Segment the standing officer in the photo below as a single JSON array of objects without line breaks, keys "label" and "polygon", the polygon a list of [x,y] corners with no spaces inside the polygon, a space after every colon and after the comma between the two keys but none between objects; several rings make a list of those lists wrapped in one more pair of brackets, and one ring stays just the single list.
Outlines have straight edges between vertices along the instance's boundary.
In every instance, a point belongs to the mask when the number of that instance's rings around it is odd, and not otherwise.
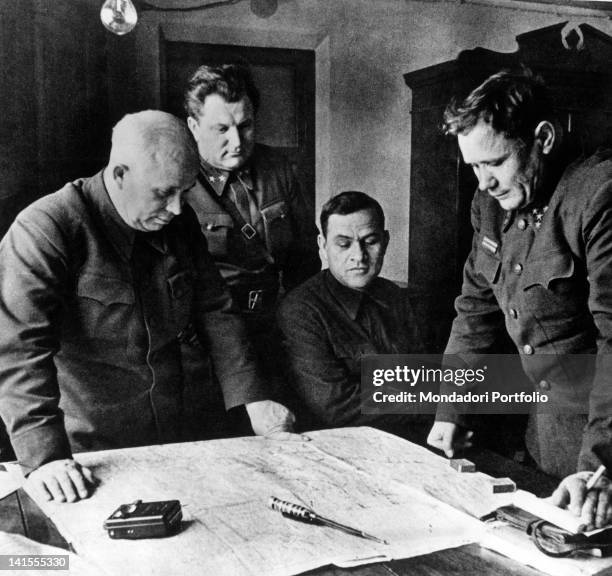
[{"label": "standing officer", "polygon": [[147,111],[125,116],[114,128],[109,164],[93,177],[78,180],[39,200],[20,213],[0,244],[0,415],[6,423],[15,452],[34,489],[51,500],[72,501],[88,496],[93,488],[91,473],[74,460],[71,453],[177,441],[181,439],[183,371],[179,339],[190,323],[211,357],[228,408],[246,403],[254,430],[287,430],[287,412],[280,404],[269,410],[268,398],[257,372],[240,317],[206,247],[193,211],[182,205],[182,194],[194,184],[198,168],[197,152],[184,122],[161,111]]},{"label": "standing officer", "polygon": [[259,95],[248,69],[239,65],[201,66],[189,80],[185,98],[188,125],[197,143],[200,156],[200,171],[196,186],[187,193],[186,199],[196,212],[211,253],[241,310],[265,376],[278,385],[279,338],[274,319],[276,306],[280,296],[320,270],[316,246],[316,226],[308,218],[309,213],[299,185],[288,162],[269,147],[255,143],[255,117],[259,103]]},{"label": "standing officer", "polygon": [[[473,168],[479,183],[472,205],[473,244],[465,265],[462,292],[455,302],[457,313],[445,354],[494,354],[499,337],[508,333],[520,354],[525,372],[538,390],[542,390],[557,403],[574,402],[572,414],[532,414],[527,431],[527,449],[541,469],[563,479],[554,496],[555,503],[582,515],[587,524],[601,526],[611,517],[612,490],[606,479],[587,494],[584,483],[600,463],[591,448],[597,443],[612,444],[612,150],[602,150],[569,166],[561,155],[561,128],[551,115],[552,107],[545,86],[529,72],[501,72],[489,78],[462,102],[450,104],[445,113],[445,131],[456,136],[465,162]],[[451,456],[455,447],[469,444],[469,434],[451,414],[439,414],[427,441]],[[577,355],[598,354],[596,362],[577,366]]]}]

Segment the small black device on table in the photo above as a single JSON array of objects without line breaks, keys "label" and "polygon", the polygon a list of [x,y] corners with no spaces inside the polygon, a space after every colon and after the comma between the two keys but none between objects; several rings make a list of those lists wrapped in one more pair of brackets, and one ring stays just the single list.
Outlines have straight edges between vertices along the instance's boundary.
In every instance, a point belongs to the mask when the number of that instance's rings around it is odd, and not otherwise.
[{"label": "small black device on table", "polygon": [[175,534],[179,529],[182,518],[182,509],[179,501],[175,500],[148,502],[138,500],[130,504],[123,504],[105,520],[103,526],[108,532],[110,538],[119,539],[134,539],[157,538]]}]

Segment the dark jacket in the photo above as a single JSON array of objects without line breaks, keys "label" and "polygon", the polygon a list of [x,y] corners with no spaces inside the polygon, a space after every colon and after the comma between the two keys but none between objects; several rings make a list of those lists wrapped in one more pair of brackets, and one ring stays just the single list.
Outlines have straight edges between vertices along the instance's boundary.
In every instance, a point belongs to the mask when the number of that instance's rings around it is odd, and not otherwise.
[{"label": "dark jacket", "polygon": [[[574,405],[573,415],[555,417],[548,415],[540,416],[529,426],[528,447],[545,471],[561,476],[579,469],[592,469],[599,464],[590,447],[598,441],[612,442],[612,151],[605,150],[568,168],[546,204],[507,214],[488,193],[477,191],[472,204],[472,223],[474,230],[472,250],[465,265],[462,293],[456,300],[457,313],[445,354],[475,354],[499,352],[497,344],[506,331],[521,355],[524,370],[536,389],[549,395],[560,405]],[[581,361],[569,355],[598,354],[597,365],[585,356]],[[579,439],[570,446],[565,441],[567,436]]]},{"label": "dark jacket", "polygon": [[264,287],[278,290],[281,271],[283,288],[289,290],[320,270],[320,262],[317,254],[316,241],[317,230],[312,220],[301,189],[288,162],[271,148],[257,144],[245,170],[249,176],[247,184],[255,198],[262,217],[262,241],[274,262],[269,262],[255,246],[256,242],[246,240],[228,212],[219,204],[217,192],[199,181],[186,195],[186,199],[196,212],[203,232],[207,239],[210,251],[222,274],[230,286],[242,285],[249,290]]},{"label": "dark jacket", "polygon": [[[397,354],[416,353],[421,351],[411,308],[405,291],[386,279],[376,278],[365,293],[346,287],[338,282],[328,270],[324,270],[291,292],[281,303],[278,313],[278,322],[283,335],[284,357],[288,371],[288,381],[297,397],[296,408],[300,429],[311,428],[370,425],[398,433],[406,421],[415,421],[413,416],[404,417],[396,415],[369,415],[361,413],[361,357],[370,354]],[[371,298],[377,307],[377,316],[386,337],[377,336],[377,330],[365,316],[364,306]]]},{"label": "dark jacket", "polygon": [[101,174],[65,186],[62,190],[38,200],[19,215],[0,245],[0,414],[6,423],[19,461],[29,471],[53,459],[68,458],[72,451],[104,449],[180,440],[182,374],[179,337],[191,322],[210,354],[223,389],[227,408],[264,397],[239,318],[233,312],[232,301],[208,252],[193,212],[188,208],[158,233],[137,233],[125,225],[109,199]]}]

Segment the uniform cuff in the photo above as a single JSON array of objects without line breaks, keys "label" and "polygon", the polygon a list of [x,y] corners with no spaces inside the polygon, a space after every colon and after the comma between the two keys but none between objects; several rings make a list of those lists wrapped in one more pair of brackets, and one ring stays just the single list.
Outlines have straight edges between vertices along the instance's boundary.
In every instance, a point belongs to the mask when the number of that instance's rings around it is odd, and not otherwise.
[{"label": "uniform cuff", "polygon": [[271,393],[258,375],[256,369],[243,372],[225,377],[221,384],[225,406],[227,410],[256,401],[271,399]]},{"label": "uniform cuff", "polygon": [[591,420],[584,430],[581,447],[578,458],[577,467],[577,471],[595,471],[601,463],[599,459],[592,449],[595,444],[605,444],[612,445],[612,418],[608,417],[607,418],[595,419]]},{"label": "uniform cuff", "polygon": [[16,436],[11,437],[11,443],[23,472],[24,476],[28,475],[36,469],[45,464],[51,461],[72,458],[72,453],[69,441],[66,433],[63,427],[47,426],[40,426],[24,432]]},{"label": "uniform cuff", "polygon": [[453,423],[465,428],[470,428],[470,418],[465,415],[454,412],[448,412],[438,411],[435,416],[435,421],[437,421]]}]

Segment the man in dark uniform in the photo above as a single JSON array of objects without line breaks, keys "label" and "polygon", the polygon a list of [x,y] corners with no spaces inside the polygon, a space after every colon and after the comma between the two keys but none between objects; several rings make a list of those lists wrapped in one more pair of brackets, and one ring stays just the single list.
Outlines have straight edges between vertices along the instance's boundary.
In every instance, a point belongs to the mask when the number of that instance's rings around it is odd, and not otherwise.
[{"label": "man in dark uniform", "polygon": [[[612,150],[602,150],[569,166],[562,156],[561,128],[552,115],[552,107],[545,86],[529,72],[502,72],[491,77],[460,103],[451,103],[445,114],[446,132],[457,136],[464,161],[472,167],[479,181],[472,205],[473,245],[465,266],[462,293],[456,301],[457,313],[445,354],[493,354],[501,335],[509,334],[521,356],[525,372],[535,387],[560,404],[574,403],[572,414],[538,414],[530,417],[526,439],[528,451],[542,470],[564,479],[553,496],[556,505],[566,506],[590,525],[600,526],[610,519],[612,490],[606,478],[587,494],[584,484],[600,463],[591,448],[597,443],[612,444]],[[469,434],[451,415],[440,413],[427,441],[452,456],[454,448],[470,443]],[[598,354],[597,360],[577,368],[575,355]]]},{"label": "man in dark uniform", "polygon": [[278,335],[274,320],[276,306],[282,292],[288,291],[319,270],[320,266],[316,252],[316,227],[311,220],[299,185],[288,162],[268,147],[255,143],[255,117],[259,102],[259,95],[248,69],[239,65],[224,65],[215,67],[202,66],[191,76],[185,98],[188,125],[197,143],[200,156],[200,173],[195,187],[187,193],[186,199],[196,212],[211,253],[241,310],[265,376],[279,388]]},{"label": "man in dark uniform", "polygon": [[424,443],[430,418],[411,415],[362,414],[361,387],[361,358],[368,354],[407,354],[421,351],[413,313],[405,291],[389,280],[379,277],[389,240],[382,208],[375,199],[362,192],[348,191],[336,195],[326,202],[321,211],[319,243],[321,261],[328,267],[292,291],[281,303],[278,314],[284,347],[283,357],[287,366],[289,384],[295,392],[298,403],[295,408],[298,429],[369,425]]},{"label": "man in dark uniform", "polygon": [[[73,501],[92,493],[92,474],[74,460],[71,453],[177,441],[181,439],[183,375],[179,339],[190,323],[210,355],[228,407],[264,401],[269,397],[257,372],[242,322],[208,251],[193,211],[182,207],[182,194],[193,185],[198,169],[197,151],[183,121],[157,110],[125,116],[114,128],[108,166],[95,176],[76,181],[30,205],[17,218],[0,244],[0,414],[6,423],[16,455],[34,488],[50,499]],[[254,430],[269,425],[253,421]]]}]

